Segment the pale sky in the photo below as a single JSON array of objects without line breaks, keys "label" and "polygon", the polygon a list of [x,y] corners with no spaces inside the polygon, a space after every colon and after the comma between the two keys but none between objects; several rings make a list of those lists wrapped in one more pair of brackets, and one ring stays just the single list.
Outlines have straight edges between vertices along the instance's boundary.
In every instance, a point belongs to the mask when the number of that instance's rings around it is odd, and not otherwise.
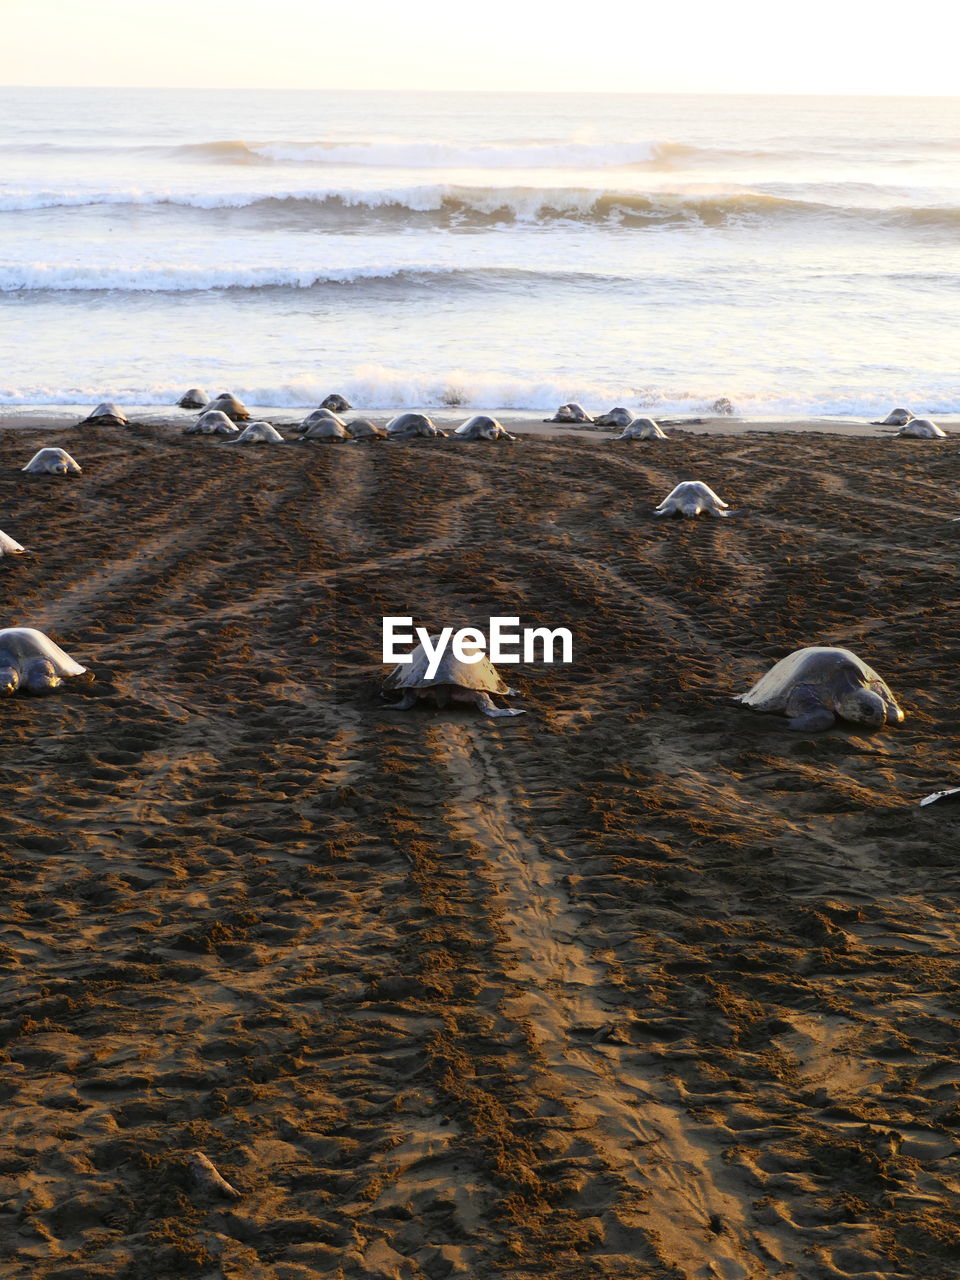
[{"label": "pale sky", "polygon": [[582,0],[568,7],[552,0],[269,0],[0,0],[0,85],[434,89],[677,92],[959,94],[960,4],[955,0],[661,0]]}]

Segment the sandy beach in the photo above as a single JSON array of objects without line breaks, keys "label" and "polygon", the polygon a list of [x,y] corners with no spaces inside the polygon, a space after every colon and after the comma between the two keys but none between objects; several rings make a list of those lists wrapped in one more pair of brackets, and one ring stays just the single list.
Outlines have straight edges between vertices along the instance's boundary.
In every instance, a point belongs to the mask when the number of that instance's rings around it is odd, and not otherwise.
[{"label": "sandy beach", "polygon": [[[43,700],[7,699],[2,780],[0,1272],[14,1280],[444,1280],[950,1277],[960,1267],[956,808],[917,801],[960,780],[955,598],[960,508],[957,442],[897,441],[875,426],[703,422],[665,442],[623,444],[502,414],[525,437],[514,446],[429,442],[239,448],[178,433],[186,414],[144,410],[133,428],[67,426],[78,414],[4,409],[0,439],[0,527],[32,550],[1,561],[5,625],[40,627],[94,673]],[[420,626],[485,624],[495,614],[573,630],[574,664],[510,668],[526,716],[496,723],[468,710],[395,712],[381,700],[381,616],[412,614]],[[801,735],[730,702],[784,654],[818,642],[853,648],[890,683],[907,715],[898,729]],[[728,520],[656,521],[651,510],[680,479],[703,478],[738,512]],[[77,479],[26,477],[19,471],[36,448],[63,445],[85,468]],[[194,1185],[187,1161],[201,1150],[240,1194],[233,1200]]]}]

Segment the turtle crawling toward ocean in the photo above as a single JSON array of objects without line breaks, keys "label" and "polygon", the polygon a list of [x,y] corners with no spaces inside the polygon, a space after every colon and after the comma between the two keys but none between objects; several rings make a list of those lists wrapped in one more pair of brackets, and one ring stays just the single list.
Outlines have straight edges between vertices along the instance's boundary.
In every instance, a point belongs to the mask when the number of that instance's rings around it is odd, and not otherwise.
[{"label": "turtle crawling toward ocean", "polygon": [[901,407],[893,409],[888,415],[887,418],[881,421],[874,421],[871,425],[876,425],[895,426],[902,427],[913,419],[914,415],[908,410]]},{"label": "turtle crawling toward ocean", "polygon": [[183,428],[183,434],[190,434],[236,436],[240,430],[226,413],[218,409],[208,409],[203,413],[192,423]]},{"label": "turtle crawling toward ocean", "polygon": [[113,402],[101,402],[79,425],[128,425],[128,419],[122,410]]},{"label": "turtle crawling toward ocean", "polygon": [[247,421],[250,417],[250,413],[241,400],[229,393],[223,392],[203,406],[203,412],[214,411],[222,412],[233,421]]},{"label": "turtle crawling toward ocean", "polygon": [[[476,662],[460,661],[450,647],[445,651],[433,676],[428,676],[429,656],[421,643],[413,652],[410,661],[397,665],[385,680],[383,694],[402,691],[403,697],[392,709],[408,711],[420,701],[430,702],[444,710],[451,702],[475,705],[489,717],[516,717],[524,711],[498,707],[493,701],[491,695],[514,697],[517,692],[507,686],[485,654]],[[438,638],[434,636],[429,638],[433,647],[437,644]],[[465,644],[464,649],[469,652],[471,648]]]},{"label": "turtle crawling toward ocean", "polygon": [[897,438],[906,438],[939,439],[946,438],[946,433],[930,419],[913,418],[900,427],[897,433]]},{"label": "turtle crawling toward ocean", "polygon": [[591,423],[595,420],[590,417],[579,403],[571,402],[559,406],[553,418],[543,420],[549,422],[575,424]]},{"label": "turtle crawling toward ocean", "polygon": [[626,428],[634,422],[634,414],[628,409],[618,405],[606,413],[597,416],[594,421],[599,426]]},{"label": "turtle crawling toward ocean", "polygon": [[205,392],[199,388],[195,387],[189,389],[181,396],[177,402],[177,406],[186,409],[201,409],[208,403],[209,398]]},{"label": "turtle crawling toward ocean", "polygon": [[387,438],[387,432],[385,428],[378,426],[368,419],[358,418],[344,424],[350,436],[355,440],[370,440]]},{"label": "turtle crawling toward ocean", "polygon": [[516,441],[517,437],[509,434],[496,419],[485,415],[474,415],[462,424],[453,434],[453,439],[468,440],[485,440],[492,441],[499,440]]},{"label": "turtle crawling toward ocean", "polygon": [[83,675],[87,671],[44,634],[34,628],[9,628],[0,631],[0,695],[9,695],[19,691],[36,695],[48,693],[59,687],[63,678]]},{"label": "turtle crawling toward ocean", "polygon": [[338,414],[346,412],[354,408],[347,399],[341,395],[335,393],[327,396],[321,403],[321,407],[332,411]]},{"label": "turtle crawling toward ocean", "polygon": [[229,442],[234,443],[253,444],[260,443],[284,443],[284,438],[271,424],[265,421],[255,421],[248,424],[240,434]]},{"label": "turtle crawling toward ocean", "polygon": [[415,412],[407,412],[394,417],[387,425],[386,429],[390,438],[396,440],[405,440],[417,437],[434,438],[447,438],[447,433],[436,426],[428,416]]},{"label": "turtle crawling toward ocean", "polygon": [[655,516],[673,516],[696,517],[703,513],[707,513],[715,517],[725,517],[732,514],[727,503],[722,500],[710,487],[698,480],[679,483],[654,511]]},{"label": "turtle crawling toward ocean", "polygon": [[64,450],[57,447],[47,447],[38,451],[28,463],[22,468],[23,472],[30,474],[68,475],[73,474],[82,474],[82,469],[75,459]]},{"label": "turtle crawling toward ocean", "polygon": [[790,730],[814,732],[831,728],[838,718],[872,728],[902,723],[904,716],[890,689],[877,673],[852,652],[844,648],[812,646],[798,650],[777,662],[749,691],[735,698],[739,702],[758,711],[783,714],[788,717]]},{"label": "turtle crawling toward ocean", "polygon": [[313,423],[302,430],[300,437],[301,442],[313,441],[330,442],[337,442],[351,440],[350,436],[342,422],[331,414],[327,417],[317,417]]},{"label": "turtle crawling toward ocean", "polygon": [[638,417],[625,427],[621,434],[614,439],[618,441],[634,439],[644,440],[668,438],[666,434],[655,421],[647,417]]}]

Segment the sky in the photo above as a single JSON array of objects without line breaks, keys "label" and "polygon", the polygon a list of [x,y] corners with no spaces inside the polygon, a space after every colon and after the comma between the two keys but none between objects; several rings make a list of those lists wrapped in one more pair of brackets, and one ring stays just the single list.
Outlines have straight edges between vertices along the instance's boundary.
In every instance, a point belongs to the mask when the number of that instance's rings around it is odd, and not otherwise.
[{"label": "sky", "polygon": [[960,4],[945,0],[805,0],[793,4],[767,0],[591,0],[566,10],[543,0],[313,0],[1,0],[0,85],[286,88],[788,93],[957,94],[956,50],[960,33]]}]

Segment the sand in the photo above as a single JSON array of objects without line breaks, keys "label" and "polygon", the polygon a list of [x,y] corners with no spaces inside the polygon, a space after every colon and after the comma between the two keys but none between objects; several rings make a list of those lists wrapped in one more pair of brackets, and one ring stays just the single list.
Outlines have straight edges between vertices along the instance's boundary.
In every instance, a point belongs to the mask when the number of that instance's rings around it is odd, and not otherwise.
[{"label": "sand", "polygon": [[[46,699],[3,702],[0,1080],[0,1275],[33,1280],[354,1280],[837,1277],[948,1277],[960,1269],[958,997],[960,808],[916,805],[926,792],[960,783],[956,609],[960,459],[955,443],[734,431],[613,447],[595,435],[526,438],[515,446],[432,443],[237,448],[154,424],[129,429],[20,427],[0,434],[0,526],[34,553],[0,561],[6,624],[41,627],[97,675]],[[380,616],[411,613],[421,625],[480,623],[508,614],[574,631],[574,665],[510,667],[526,716],[496,723],[467,711],[395,713],[380,700]],[[811,642],[851,646],[886,677],[908,716],[897,730],[800,736],[729,701],[786,652]],[[655,521],[650,510],[680,478],[705,478],[739,513],[729,520]],[[38,446],[66,446],[85,469],[78,479],[25,478],[18,470]],[[187,1162],[201,1150],[241,1194],[235,1201],[194,1185]]]}]

